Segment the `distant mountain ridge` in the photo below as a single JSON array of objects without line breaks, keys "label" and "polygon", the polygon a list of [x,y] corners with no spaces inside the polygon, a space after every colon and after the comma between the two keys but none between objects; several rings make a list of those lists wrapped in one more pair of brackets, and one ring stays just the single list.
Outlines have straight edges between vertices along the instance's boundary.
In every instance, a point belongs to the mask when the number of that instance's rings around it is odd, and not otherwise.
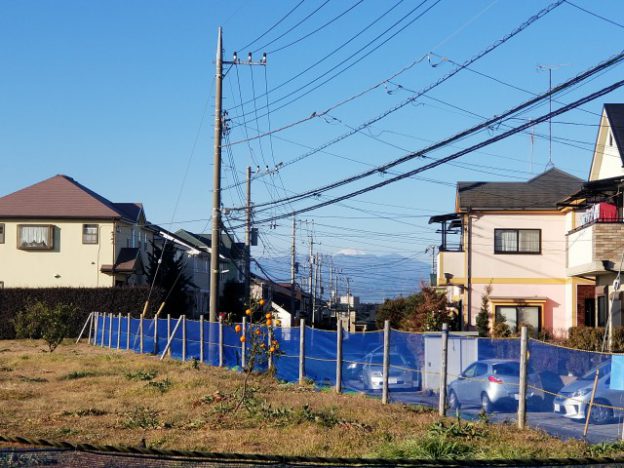
[{"label": "distant mountain ridge", "polygon": [[[389,254],[373,255],[354,249],[345,249],[334,255],[323,257],[323,265],[327,265],[332,261],[335,268],[341,272],[338,288],[339,295],[346,296],[346,277],[350,277],[351,292],[353,296],[359,296],[361,302],[374,303],[381,303],[384,299],[404,296],[418,292],[422,281],[428,281],[431,268],[430,264],[410,257],[397,254]],[[290,268],[290,257],[282,257],[262,258],[258,260],[263,267],[271,276],[280,280],[288,281]],[[307,290],[308,256],[297,256],[299,264],[298,282]],[[328,270],[324,266],[323,271],[324,299],[329,297]],[[252,270],[259,275],[264,276],[260,270],[256,267]]]}]

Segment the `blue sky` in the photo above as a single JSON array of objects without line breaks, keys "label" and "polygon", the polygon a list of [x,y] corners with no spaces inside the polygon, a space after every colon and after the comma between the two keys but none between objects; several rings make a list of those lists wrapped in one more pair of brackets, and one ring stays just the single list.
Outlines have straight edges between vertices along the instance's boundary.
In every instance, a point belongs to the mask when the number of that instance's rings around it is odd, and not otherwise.
[{"label": "blue sky", "polygon": [[[252,41],[299,3],[294,1],[30,1],[0,1],[0,194],[5,194],[59,173],[67,174],[113,201],[143,201],[150,220],[174,229],[205,230],[210,215],[213,141],[214,62],[217,26],[223,26],[226,59]],[[337,66],[349,65],[348,57],[419,5],[421,1],[337,1],[305,0],[291,15],[249,49],[269,52],[267,68],[241,66],[229,69],[224,81],[224,106],[233,120],[229,141],[237,141],[321,111],[377,83],[430,52],[435,53],[392,81],[407,89],[419,90],[454,68],[448,61],[464,62],[552,2],[496,0],[443,0],[375,52],[365,48],[366,57],[329,83],[279,110],[288,99],[279,99]],[[371,253],[392,252],[423,259],[426,246],[439,240],[426,220],[430,214],[450,212],[454,207],[454,185],[457,180],[522,180],[542,172],[548,159],[547,125],[535,128],[536,137],[523,133],[461,159],[458,165],[446,165],[421,175],[429,180],[408,179],[350,201],[303,215],[302,236],[313,218],[321,252],[331,253],[350,248]],[[529,95],[465,70],[425,97],[371,126],[369,135],[357,134],[313,156],[253,182],[254,201],[261,202],[321,185],[382,163],[479,122],[458,108],[489,117],[527,99]],[[548,87],[548,74],[537,69],[540,64],[556,65],[552,82],[560,82],[620,51],[624,30],[565,3],[475,64],[471,68],[532,92],[542,92]],[[224,150],[223,186],[232,185],[235,173],[241,181],[246,166],[269,166],[292,159],[366,121],[410,96],[409,92],[389,83],[331,112],[329,117],[313,120],[259,141],[232,146],[233,169],[228,153]],[[558,167],[586,179],[602,103],[623,101],[621,90],[554,120],[553,162]],[[258,257],[285,254],[289,244],[290,220],[281,220],[275,228],[259,226],[263,243],[253,251]],[[573,0],[576,4],[617,22],[624,17],[624,3],[614,0],[596,2]],[[621,79],[621,65],[559,99],[568,102]],[[317,66],[269,94],[270,121],[266,118],[264,92],[289,80],[354,36],[370,23],[372,27]],[[321,31],[292,46],[270,53],[310,32],[352,6],[352,10]],[[231,188],[222,195],[225,207],[240,206],[240,193]],[[382,180],[381,174],[336,191],[336,195]],[[459,144],[464,147],[501,131],[493,128]],[[240,96],[246,103],[247,134],[241,125]],[[547,112],[547,104],[528,111],[523,117],[534,117]],[[428,0],[397,28],[436,2]],[[411,162],[395,169],[401,171],[417,167],[423,162]],[[310,13],[310,17],[280,39],[276,39]],[[258,120],[250,101],[256,93]],[[447,148],[432,155],[439,158],[451,152]],[[375,20],[397,3],[384,18]]]}]

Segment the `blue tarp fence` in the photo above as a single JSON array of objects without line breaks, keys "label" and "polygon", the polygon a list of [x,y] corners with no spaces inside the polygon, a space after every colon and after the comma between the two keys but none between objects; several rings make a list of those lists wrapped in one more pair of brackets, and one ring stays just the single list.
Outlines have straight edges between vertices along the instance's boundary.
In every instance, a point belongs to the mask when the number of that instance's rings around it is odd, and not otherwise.
[{"label": "blue tarp fence", "polygon": [[[582,437],[596,372],[599,376],[590,418],[589,442],[621,440],[624,417],[624,355],[582,351],[530,339],[528,345],[527,424],[561,437]],[[447,391],[448,414],[469,418],[486,417],[493,421],[514,421],[518,415],[520,340],[516,338],[504,339],[479,338],[451,333],[448,338]],[[240,370],[242,365],[242,345],[233,325],[222,325],[222,340],[219,333],[220,323],[182,319],[177,327],[178,319],[141,319],[98,313],[89,339],[94,345],[149,354],[162,354],[171,335],[170,358],[182,360],[198,360],[208,365],[218,366],[221,358],[223,367]],[[437,407],[440,389],[442,340],[440,333],[413,333],[391,330],[389,336],[389,365],[388,380],[389,400]],[[384,331],[350,333],[342,331],[341,391],[381,396],[383,380]],[[306,327],[304,331],[304,378],[319,386],[335,386],[337,373],[337,332]],[[301,329],[297,327],[279,328],[273,330],[274,337],[279,343],[279,354],[272,359],[277,378],[286,382],[299,382],[299,373]]]}]

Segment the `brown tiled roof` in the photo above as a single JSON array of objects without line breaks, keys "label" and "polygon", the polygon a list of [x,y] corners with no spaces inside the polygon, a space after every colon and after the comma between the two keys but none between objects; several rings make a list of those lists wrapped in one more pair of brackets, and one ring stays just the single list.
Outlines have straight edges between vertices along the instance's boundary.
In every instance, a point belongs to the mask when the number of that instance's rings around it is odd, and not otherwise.
[{"label": "brown tiled roof", "polygon": [[66,175],[58,175],[45,180],[0,198],[0,218],[70,218],[93,219],[109,218],[118,219],[122,218],[135,222],[142,208],[141,204],[125,203],[114,203],[94,192]]},{"label": "brown tiled roof", "polygon": [[121,248],[116,260],[115,265],[101,265],[101,271],[107,273],[114,272],[127,273],[131,273],[136,270],[139,250],[138,248]]}]

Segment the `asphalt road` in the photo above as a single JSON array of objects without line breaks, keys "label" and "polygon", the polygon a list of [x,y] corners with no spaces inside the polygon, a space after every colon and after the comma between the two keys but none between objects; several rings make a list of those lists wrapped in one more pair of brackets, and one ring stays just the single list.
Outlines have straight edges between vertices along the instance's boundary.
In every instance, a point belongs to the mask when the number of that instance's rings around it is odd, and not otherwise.
[{"label": "asphalt road", "polygon": [[[574,438],[583,439],[584,420],[580,422],[571,420],[553,412],[532,410],[527,413],[527,423],[530,427],[540,429],[554,436],[564,439]],[[608,424],[600,425],[590,424],[586,441],[592,443],[611,442],[621,440],[623,422],[621,417],[619,421]],[[390,387],[390,400],[410,404],[416,404],[438,408],[438,395],[432,392],[401,391],[393,391]],[[515,424],[517,415],[515,411],[508,410],[492,411],[488,416],[489,421],[500,423],[507,422]],[[482,409],[477,406],[470,407],[462,406],[459,414],[462,418],[470,420],[478,420]],[[362,383],[356,380],[349,380],[344,389],[379,396],[379,392],[371,392],[365,390]]]}]

